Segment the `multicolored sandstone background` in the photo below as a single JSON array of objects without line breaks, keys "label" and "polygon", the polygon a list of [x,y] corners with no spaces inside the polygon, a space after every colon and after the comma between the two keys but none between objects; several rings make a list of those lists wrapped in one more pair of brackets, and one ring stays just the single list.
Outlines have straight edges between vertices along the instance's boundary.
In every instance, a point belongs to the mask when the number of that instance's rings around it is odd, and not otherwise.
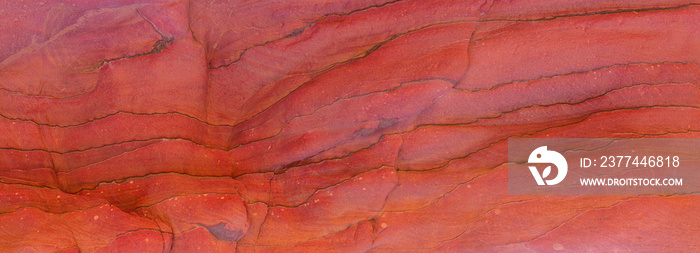
[{"label": "multicolored sandstone background", "polygon": [[0,9],[0,252],[100,252],[435,251],[700,251],[700,199],[696,196],[516,196],[507,194],[507,139],[513,137],[700,137],[700,5],[697,1],[515,0],[461,1],[415,0],[193,1],[107,1],[3,0]]}]

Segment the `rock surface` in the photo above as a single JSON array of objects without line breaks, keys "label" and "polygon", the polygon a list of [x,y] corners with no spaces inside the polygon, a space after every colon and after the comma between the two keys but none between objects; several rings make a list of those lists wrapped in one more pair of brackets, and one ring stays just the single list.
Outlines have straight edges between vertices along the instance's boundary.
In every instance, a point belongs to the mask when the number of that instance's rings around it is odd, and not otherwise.
[{"label": "rock surface", "polygon": [[507,194],[507,139],[513,137],[700,137],[700,3],[683,1],[553,1],[549,0],[487,1],[366,0],[356,1],[63,1],[4,1],[0,14],[0,251],[73,252],[111,251],[136,252],[373,251],[698,251],[700,199],[695,196],[516,196]]}]

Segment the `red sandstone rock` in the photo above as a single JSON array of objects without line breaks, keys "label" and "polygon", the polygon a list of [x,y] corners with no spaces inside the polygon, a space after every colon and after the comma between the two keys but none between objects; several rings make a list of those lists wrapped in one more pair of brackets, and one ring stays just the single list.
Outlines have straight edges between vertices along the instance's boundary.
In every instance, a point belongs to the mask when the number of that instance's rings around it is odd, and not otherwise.
[{"label": "red sandstone rock", "polygon": [[694,196],[520,196],[507,195],[507,139],[513,137],[700,137],[699,4],[676,1],[409,1],[257,1],[83,1],[8,1],[0,17],[0,251],[74,252],[95,251],[141,252],[322,251],[698,251],[697,224],[698,199]]}]

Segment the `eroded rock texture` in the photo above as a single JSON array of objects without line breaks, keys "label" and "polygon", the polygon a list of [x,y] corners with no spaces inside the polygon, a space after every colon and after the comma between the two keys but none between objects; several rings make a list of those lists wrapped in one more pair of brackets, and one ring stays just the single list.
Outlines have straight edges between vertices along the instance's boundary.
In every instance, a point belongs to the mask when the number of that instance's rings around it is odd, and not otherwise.
[{"label": "eroded rock texture", "polygon": [[684,1],[563,1],[543,0],[493,1],[385,0],[337,1],[8,1],[0,10],[0,251],[80,252],[313,251],[529,251],[583,250],[602,251],[698,251],[700,199],[693,196],[512,196],[507,194],[507,138],[517,137],[700,137],[700,115],[700,3]]}]

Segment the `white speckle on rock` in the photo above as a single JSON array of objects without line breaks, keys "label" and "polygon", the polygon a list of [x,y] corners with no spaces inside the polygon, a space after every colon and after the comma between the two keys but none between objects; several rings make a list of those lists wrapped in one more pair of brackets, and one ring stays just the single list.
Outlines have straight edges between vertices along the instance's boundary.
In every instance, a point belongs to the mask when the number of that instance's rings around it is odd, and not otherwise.
[{"label": "white speckle on rock", "polygon": [[558,243],[554,243],[552,247],[553,247],[554,250],[560,251],[564,249],[564,246],[562,244]]}]

